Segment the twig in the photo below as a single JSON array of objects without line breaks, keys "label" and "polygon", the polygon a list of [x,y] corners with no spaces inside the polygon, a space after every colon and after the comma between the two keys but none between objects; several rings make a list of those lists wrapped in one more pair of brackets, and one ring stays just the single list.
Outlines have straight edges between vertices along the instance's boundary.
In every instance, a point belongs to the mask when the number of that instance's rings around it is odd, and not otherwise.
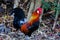
[{"label": "twig", "polygon": [[[57,8],[57,10],[55,20],[54,25],[53,23],[53,28],[51,29],[54,29],[56,25],[58,16],[59,13]],[[57,6],[58,8],[59,6],[59,1]]]}]

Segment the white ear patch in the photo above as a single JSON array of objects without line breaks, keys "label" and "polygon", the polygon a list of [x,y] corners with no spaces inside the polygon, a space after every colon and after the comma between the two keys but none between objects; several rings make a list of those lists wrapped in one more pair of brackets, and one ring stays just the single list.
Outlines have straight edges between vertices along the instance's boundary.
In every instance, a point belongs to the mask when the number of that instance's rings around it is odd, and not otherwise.
[{"label": "white ear patch", "polygon": [[39,13],[39,11],[36,12]]}]

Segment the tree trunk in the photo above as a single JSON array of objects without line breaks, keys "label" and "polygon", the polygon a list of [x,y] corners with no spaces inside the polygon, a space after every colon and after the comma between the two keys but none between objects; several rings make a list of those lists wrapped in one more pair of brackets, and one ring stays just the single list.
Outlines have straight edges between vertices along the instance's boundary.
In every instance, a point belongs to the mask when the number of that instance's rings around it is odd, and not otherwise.
[{"label": "tree trunk", "polygon": [[34,10],[35,10],[41,6],[41,0],[36,0],[35,2],[35,6]]},{"label": "tree trunk", "polygon": [[27,17],[27,19],[28,21],[31,16],[32,12],[34,8],[34,0],[31,0],[30,8],[29,9]]},{"label": "tree trunk", "polygon": [[18,5],[20,1],[21,0],[15,0],[14,3],[14,7],[12,8],[16,8]]}]

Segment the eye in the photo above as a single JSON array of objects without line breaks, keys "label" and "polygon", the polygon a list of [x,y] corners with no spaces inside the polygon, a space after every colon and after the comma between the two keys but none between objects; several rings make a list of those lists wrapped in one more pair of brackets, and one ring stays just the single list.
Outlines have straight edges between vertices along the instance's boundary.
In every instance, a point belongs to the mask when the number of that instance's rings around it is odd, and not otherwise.
[{"label": "eye", "polygon": [[38,13],[39,13],[38,9],[37,12]]}]

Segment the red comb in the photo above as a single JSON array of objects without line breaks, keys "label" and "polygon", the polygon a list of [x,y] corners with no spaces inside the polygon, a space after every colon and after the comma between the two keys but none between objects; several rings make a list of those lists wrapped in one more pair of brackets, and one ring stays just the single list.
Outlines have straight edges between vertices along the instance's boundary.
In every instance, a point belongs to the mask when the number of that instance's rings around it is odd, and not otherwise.
[{"label": "red comb", "polygon": [[42,12],[42,8],[37,8],[37,12],[38,10],[40,15]]}]

